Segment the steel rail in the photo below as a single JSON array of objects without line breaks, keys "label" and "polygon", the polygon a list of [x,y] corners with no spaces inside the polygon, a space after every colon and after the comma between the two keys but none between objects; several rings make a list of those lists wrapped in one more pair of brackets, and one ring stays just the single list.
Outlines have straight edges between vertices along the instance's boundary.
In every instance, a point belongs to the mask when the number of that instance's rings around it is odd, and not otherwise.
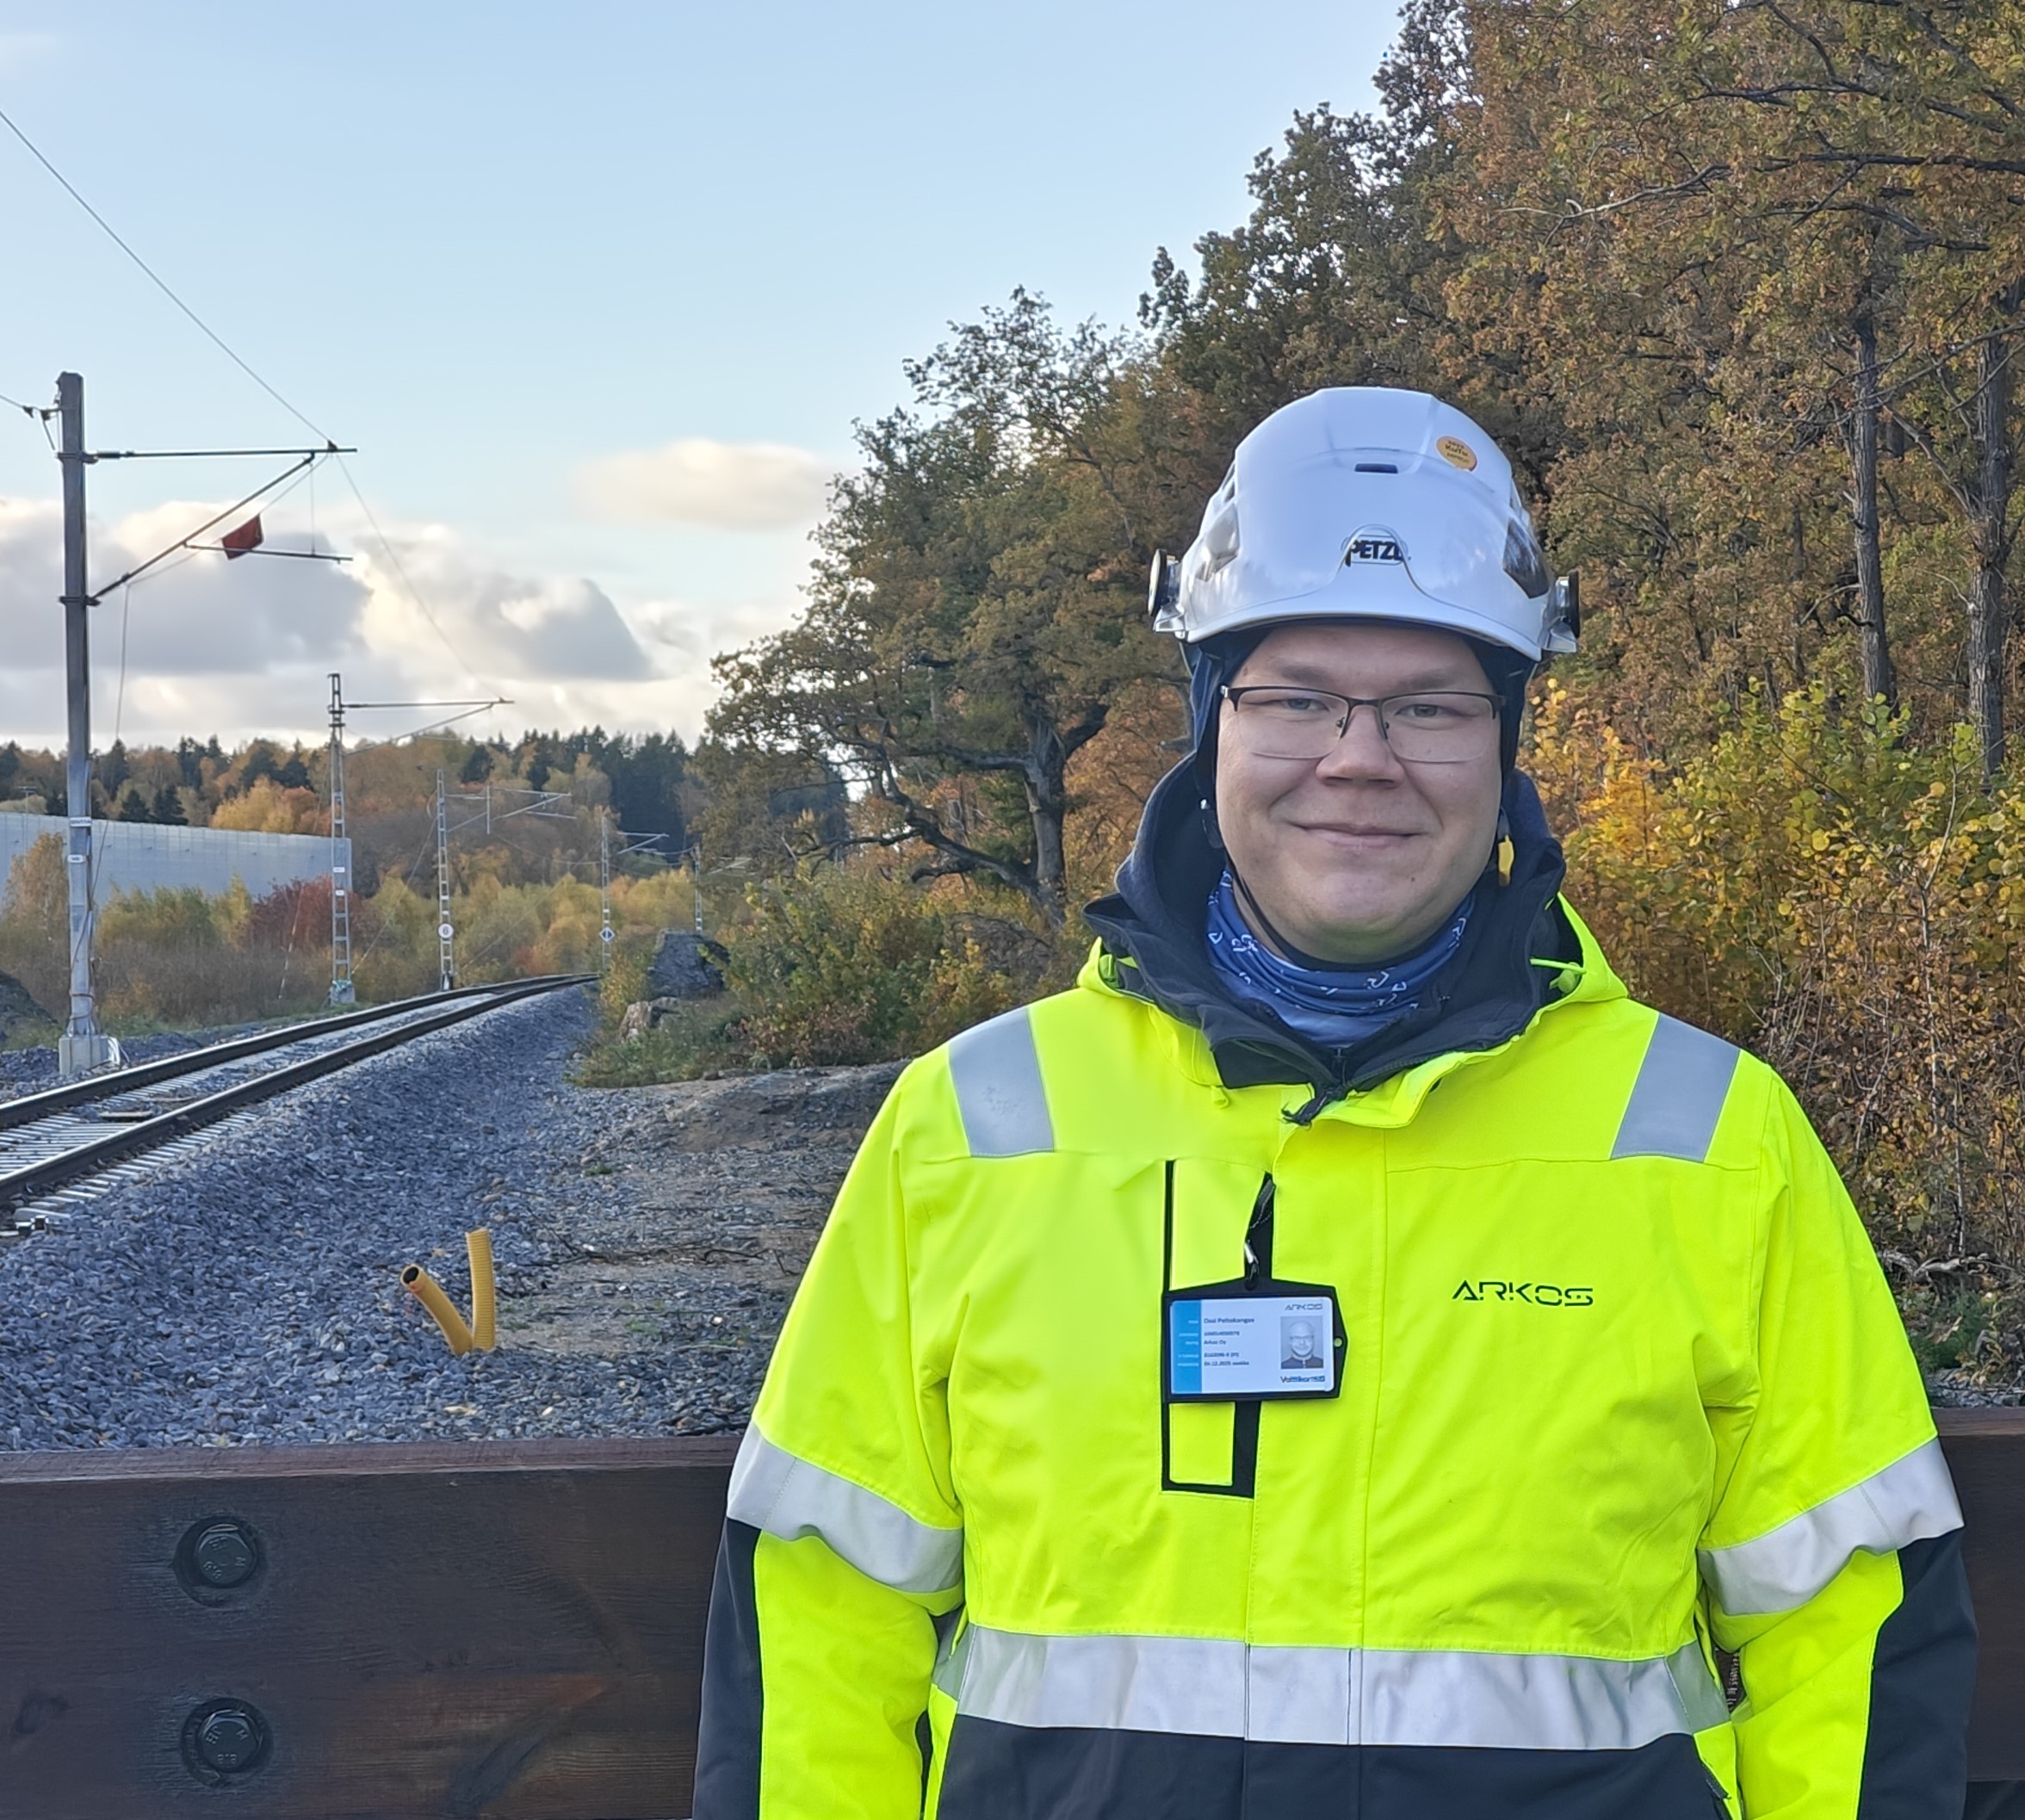
[{"label": "steel rail", "polygon": [[137,1091],[214,1067],[330,1033],[414,1012],[429,1006],[499,992],[508,986],[554,987],[588,981],[593,975],[540,975],[529,980],[461,987],[314,1019],[106,1073],[0,1103],[0,1131],[14,1129],[59,1111]]},{"label": "steel rail", "polygon": [[[214,1123],[243,1108],[332,1074],[430,1031],[444,1029],[518,1000],[582,983],[589,975],[569,975],[457,990],[456,997],[474,1000],[269,1071],[34,1164],[0,1175],[0,1210],[18,1208],[134,1155],[142,1154]],[[295,1041],[317,1033],[336,1020],[320,1020],[316,1030],[296,1032]]]}]

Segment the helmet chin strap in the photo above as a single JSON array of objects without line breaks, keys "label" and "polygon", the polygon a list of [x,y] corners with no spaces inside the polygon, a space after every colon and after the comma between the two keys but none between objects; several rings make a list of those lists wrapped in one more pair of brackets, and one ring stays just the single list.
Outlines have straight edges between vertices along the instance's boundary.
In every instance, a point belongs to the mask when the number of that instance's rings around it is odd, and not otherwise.
[{"label": "helmet chin strap", "polygon": [[1260,929],[1285,957],[1297,965],[1312,969],[1340,969],[1344,963],[1328,962],[1309,955],[1288,939],[1274,925],[1226,851],[1225,859],[1235,889],[1248,913],[1256,922]]},{"label": "helmet chin strap", "polygon": [[1326,969],[1340,965],[1310,955],[1295,944],[1275,925],[1243,876],[1224,842],[1211,798],[1206,795],[1198,802],[1204,830],[1213,850],[1221,855],[1244,907],[1258,929],[1285,958],[1301,966],[1311,969]]}]

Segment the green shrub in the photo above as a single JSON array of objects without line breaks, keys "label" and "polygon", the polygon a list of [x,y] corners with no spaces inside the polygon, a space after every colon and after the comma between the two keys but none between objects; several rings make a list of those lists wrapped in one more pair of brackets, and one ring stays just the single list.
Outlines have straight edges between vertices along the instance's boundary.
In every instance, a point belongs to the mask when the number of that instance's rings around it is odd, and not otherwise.
[{"label": "green shrub", "polygon": [[646,998],[651,943],[642,932],[624,935],[601,987],[601,1033],[579,1068],[579,1080],[595,1086],[641,1085],[740,1069],[859,1064],[915,1055],[1033,994],[1054,950],[1017,924],[971,913],[948,889],[926,888],[870,865],[810,863],[778,883],[747,891],[745,922],[727,931],[728,993],[665,1012],[654,1028],[626,1038],[620,1035],[628,1007]]},{"label": "green shrub", "polygon": [[975,1022],[1010,1007],[1020,996],[1016,981],[987,965],[982,949],[932,893],[875,870],[820,864],[803,868],[790,882],[750,894],[752,924],[730,946],[729,981],[747,1005],[744,1036],[756,1065],[795,1066],[865,1063],[919,1053]]}]

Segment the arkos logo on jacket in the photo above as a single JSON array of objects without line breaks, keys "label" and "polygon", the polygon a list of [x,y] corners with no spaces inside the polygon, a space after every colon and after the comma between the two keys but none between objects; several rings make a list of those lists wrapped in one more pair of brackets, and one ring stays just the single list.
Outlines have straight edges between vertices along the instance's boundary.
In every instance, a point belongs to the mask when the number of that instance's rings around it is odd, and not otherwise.
[{"label": "arkos logo on jacket", "polygon": [[1593,1285],[1567,1285],[1494,1279],[1464,1280],[1452,1296],[1452,1301],[1517,1301],[1544,1307],[1587,1307],[1594,1304]]}]

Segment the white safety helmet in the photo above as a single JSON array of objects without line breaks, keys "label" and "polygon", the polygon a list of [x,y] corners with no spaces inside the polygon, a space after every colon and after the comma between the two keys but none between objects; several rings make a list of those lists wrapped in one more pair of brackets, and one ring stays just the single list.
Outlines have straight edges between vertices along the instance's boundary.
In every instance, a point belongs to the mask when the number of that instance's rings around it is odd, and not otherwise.
[{"label": "white safety helmet", "polygon": [[1340,387],[1318,391],[1275,411],[1240,443],[1230,472],[1209,503],[1198,535],[1180,560],[1156,554],[1149,597],[1155,624],[1191,645],[1241,628],[1308,619],[1375,618],[1428,625],[1508,647],[1530,660],[1576,648],[1579,608],[1573,576],[1557,580],[1548,570],[1508,461],[1488,435],[1466,415],[1426,393],[1381,387]]}]

